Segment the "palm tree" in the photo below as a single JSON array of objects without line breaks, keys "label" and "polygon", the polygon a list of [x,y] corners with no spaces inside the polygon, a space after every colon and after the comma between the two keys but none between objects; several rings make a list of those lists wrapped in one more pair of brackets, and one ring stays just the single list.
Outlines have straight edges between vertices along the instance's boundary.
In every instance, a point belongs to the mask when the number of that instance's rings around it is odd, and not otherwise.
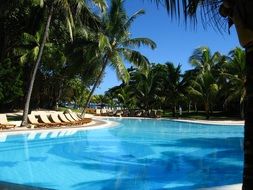
[{"label": "palm tree", "polygon": [[165,65],[165,72],[164,81],[165,79],[164,88],[164,94],[167,100],[171,105],[172,103],[172,116],[175,117],[176,115],[176,109],[178,105],[178,103],[182,98],[184,95],[184,91],[183,93],[184,87],[184,80],[182,80],[181,67],[180,63],[179,65],[175,67],[173,63],[169,62],[168,61]]},{"label": "palm tree", "polygon": [[138,67],[146,68],[149,63],[146,57],[139,52],[130,48],[135,48],[141,45],[145,45],[150,47],[153,49],[157,46],[153,41],[147,38],[131,38],[130,32],[129,30],[133,21],[140,15],[145,13],[143,10],[138,11],[130,17],[127,16],[125,11],[123,7],[123,0],[112,0],[110,9],[107,13],[102,16],[101,20],[104,27],[98,34],[96,34],[94,39],[98,39],[97,43],[98,45],[98,49],[96,55],[101,63],[102,67],[97,79],[93,86],[87,101],[84,107],[83,111],[81,115],[83,117],[85,115],[85,111],[96,88],[104,73],[106,67],[110,64],[115,68],[118,78],[123,80],[126,84],[129,79],[129,74],[123,62],[122,56],[126,60]]},{"label": "palm tree", "polygon": [[154,104],[157,97],[157,93],[158,87],[156,79],[157,77],[156,73],[151,70],[151,68],[149,68],[148,72],[143,72],[139,70],[136,70],[136,71],[132,73],[132,80],[129,84],[137,100],[137,105],[138,103],[139,107],[145,109],[147,112],[153,104]]},{"label": "palm tree", "polygon": [[189,94],[198,98],[199,98],[204,105],[206,113],[206,118],[209,119],[210,115],[210,111],[213,105],[213,103],[218,92],[219,88],[218,89],[218,85],[215,80],[215,79],[211,73],[212,72],[205,72],[205,73],[198,75],[197,78],[196,78],[191,81],[192,85],[188,87],[188,90]]},{"label": "palm tree", "polygon": [[[40,44],[37,58],[33,69],[29,87],[26,97],[25,106],[23,112],[23,117],[22,121],[21,126],[25,126],[29,123],[27,123],[27,119],[30,103],[33,87],[37,71],[39,67],[41,60],[45,44],[48,37],[51,21],[54,12],[54,8],[57,7],[57,9],[62,9],[64,13],[66,16],[67,25],[69,29],[70,37],[72,39],[73,39],[72,28],[74,27],[74,23],[71,6],[72,8],[72,6],[76,7],[76,14],[80,12],[81,10],[85,10],[89,17],[91,12],[87,11],[85,2],[82,0],[74,0],[70,1],[66,0],[58,0],[50,1],[42,0],[38,2],[41,4],[39,5],[44,6],[44,8],[48,10],[47,17],[47,18],[42,40]],[[103,8],[107,5],[106,4],[104,0],[94,0],[94,3],[98,5],[99,7]]]},{"label": "palm tree", "polygon": [[189,61],[194,68],[195,68],[196,72],[200,73],[209,72],[215,72],[216,68],[217,70],[217,66],[220,62],[221,58],[221,56],[219,52],[215,52],[213,55],[208,47],[200,47],[196,49],[195,49],[192,55],[191,57],[190,55]]},{"label": "palm tree", "polygon": [[117,98],[121,104],[122,104],[123,108],[131,109],[135,108],[136,104],[136,99],[134,95],[133,91],[131,91],[131,87],[128,85],[123,87],[122,86],[119,90],[118,88],[117,94]]},{"label": "palm tree", "polygon": [[238,99],[240,103],[240,110],[242,120],[244,117],[244,110],[245,100],[246,90],[244,85],[246,80],[245,65],[245,53],[242,49],[237,47],[229,53],[231,57],[231,61],[224,65],[224,70],[226,70],[221,73],[225,78],[226,84],[228,85],[228,89],[227,96],[225,102],[225,103]]},{"label": "palm tree", "polygon": [[[168,12],[170,13],[171,17],[176,16],[179,20],[181,16],[183,11],[183,17],[186,21],[190,20],[196,23],[197,19],[197,13],[200,13],[203,23],[208,23],[214,25],[219,31],[222,26],[224,21],[221,16],[226,18],[225,22],[228,22],[229,27],[233,24],[235,24],[237,31],[238,37],[241,45],[245,48],[246,52],[246,96],[247,102],[245,110],[245,119],[244,142],[244,160],[243,183],[243,190],[253,190],[253,137],[253,109],[252,111],[253,103],[253,18],[253,0],[242,0],[238,1],[234,0],[187,0],[183,1],[177,0],[150,0],[157,2],[155,3],[165,2]],[[200,11],[196,11],[200,7]]]}]

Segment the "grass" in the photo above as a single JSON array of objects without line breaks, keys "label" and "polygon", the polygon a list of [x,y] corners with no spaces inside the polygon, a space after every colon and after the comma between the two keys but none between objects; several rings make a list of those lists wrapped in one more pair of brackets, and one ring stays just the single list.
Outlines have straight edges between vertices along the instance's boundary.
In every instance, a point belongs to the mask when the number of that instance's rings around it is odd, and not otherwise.
[{"label": "grass", "polygon": [[58,107],[57,111],[62,111],[63,112],[67,110],[72,110],[70,111],[79,113],[82,111],[78,109],[69,108],[65,107]]}]

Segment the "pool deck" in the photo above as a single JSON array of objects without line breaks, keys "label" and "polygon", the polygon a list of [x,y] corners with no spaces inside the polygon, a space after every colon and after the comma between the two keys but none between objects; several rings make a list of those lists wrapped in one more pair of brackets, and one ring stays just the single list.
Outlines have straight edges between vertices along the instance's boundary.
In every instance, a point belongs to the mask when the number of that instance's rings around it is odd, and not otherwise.
[{"label": "pool deck", "polygon": [[195,123],[204,124],[219,125],[244,125],[244,121],[242,120],[237,121],[233,120],[196,120],[180,119],[171,119],[174,121],[186,122]]},{"label": "pool deck", "polygon": [[242,188],[242,184],[236,184],[234,185],[230,185],[218,187],[208,188],[199,189],[202,190],[241,190]]}]

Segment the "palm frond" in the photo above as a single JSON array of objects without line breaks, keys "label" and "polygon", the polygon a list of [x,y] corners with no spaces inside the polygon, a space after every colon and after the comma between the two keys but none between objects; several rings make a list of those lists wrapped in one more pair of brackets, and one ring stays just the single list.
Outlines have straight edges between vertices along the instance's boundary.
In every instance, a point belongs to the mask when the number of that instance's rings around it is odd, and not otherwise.
[{"label": "palm frond", "polygon": [[98,37],[99,39],[99,41],[98,46],[101,52],[102,52],[106,49],[107,49],[111,50],[112,48],[110,43],[108,37],[104,35],[101,33],[100,33]]},{"label": "palm frond", "polygon": [[108,7],[106,1],[104,0],[92,0],[94,4],[98,7],[99,7],[102,12],[105,12],[107,7]]},{"label": "palm frond", "polygon": [[38,45],[39,41],[37,41],[35,37],[32,35],[28,33],[23,33],[21,36],[21,40],[20,38],[22,45],[31,45],[31,43],[36,44]]},{"label": "palm frond", "polygon": [[145,11],[142,9],[138,11],[131,16],[130,17],[126,22],[125,24],[125,28],[129,28],[136,18],[141,15],[145,14]]},{"label": "palm frond", "polygon": [[128,82],[130,78],[130,76],[127,69],[126,68],[119,54],[117,53],[119,52],[114,52],[110,59],[111,63],[111,65],[117,70],[116,74],[117,73],[118,78],[122,80],[126,83],[128,83]]},{"label": "palm frond", "polygon": [[127,46],[140,47],[142,45],[148,46],[152,49],[155,49],[156,47],[156,43],[152,40],[148,38],[132,38],[134,39],[129,39],[124,42],[123,41],[123,45]]},{"label": "palm frond", "polygon": [[202,98],[203,97],[202,92],[199,91],[191,87],[189,87],[188,90],[189,94],[194,95],[192,96],[196,96]]},{"label": "palm frond", "polygon": [[148,69],[149,63],[149,62],[148,58],[141,54],[140,52],[126,48],[119,48],[121,49],[117,49],[125,56],[123,57],[127,60],[131,63],[132,63],[139,68],[144,69],[144,70]]},{"label": "palm frond", "polygon": [[219,8],[223,1],[221,0],[149,0],[153,2],[156,2],[157,5],[165,3],[164,4],[169,14],[172,19],[175,18],[179,20],[183,19],[187,25],[188,22],[193,23],[193,26],[197,26],[196,25],[199,19],[202,23],[204,28],[208,25],[212,26],[212,27],[220,32],[226,31],[227,29],[228,23],[228,19],[226,18],[221,17],[219,13]]},{"label": "palm frond", "polygon": [[66,20],[69,32],[71,41],[73,41],[73,32],[72,28],[73,28],[70,20],[68,16],[66,19]]}]

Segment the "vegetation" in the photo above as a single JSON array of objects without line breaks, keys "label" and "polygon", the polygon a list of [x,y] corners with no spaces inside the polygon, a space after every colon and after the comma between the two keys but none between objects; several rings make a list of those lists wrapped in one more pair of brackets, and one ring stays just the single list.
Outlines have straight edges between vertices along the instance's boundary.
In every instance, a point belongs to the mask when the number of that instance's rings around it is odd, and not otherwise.
[{"label": "vegetation", "polygon": [[129,74],[124,64],[123,59],[125,59],[139,68],[145,69],[149,63],[147,58],[133,48],[137,48],[142,45],[148,46],[153,49],[157,46],[151,39],[145,38],[131,38],[130,31],[130,27],[133,22],[139,15],[144,14],[143,10],[138,11],[133,15],[129,17],[127,16],[123,6],[123,0],[111,0],[111,6],[108,12],[102,16],[101,20],[102,30],[98,33],[94,34],[94,40],[98,40],[96,42],[97,46],[95,54],[96,54],[96,59],[94,60],[99,62],[101,66],[101,69],[89,95],[83,110],[82,115],[83,117],[87,107],[96,88],[104,73],[106,67],[110,64],[116,71],[117,77],[127,83],[129,79]]},{"label": "vegetation", "polygon": [[182,73],[180,65],[176,66],[174,64],[169,62],[164,64],[152,64],[147,70],[143,71],[139,69],[129,69],[130,77],[129,83],[123,83],[119,86],[111,88],[105,95],[114,98],[115,104],[119,103],[122,107],[130,109],[143,109],[147,110],[152,109],[156,109],[171,110],[172,114],[172,118],[176,116],[177,109],[181,106],[185,110],[190,111],[205,110],[207,120],[214,110],[223,111],[225,114],[240,115],[240,107],[245,89],[242,82],[244,74],[245,55],[242,53],[242,49],[236,48],[229,53],[229,55],[225,56],[217,52],[216,51],[213,55],[210,50],[204,46],[193,51],[193,54],[188,61],[192,64],[193,69]]}]

